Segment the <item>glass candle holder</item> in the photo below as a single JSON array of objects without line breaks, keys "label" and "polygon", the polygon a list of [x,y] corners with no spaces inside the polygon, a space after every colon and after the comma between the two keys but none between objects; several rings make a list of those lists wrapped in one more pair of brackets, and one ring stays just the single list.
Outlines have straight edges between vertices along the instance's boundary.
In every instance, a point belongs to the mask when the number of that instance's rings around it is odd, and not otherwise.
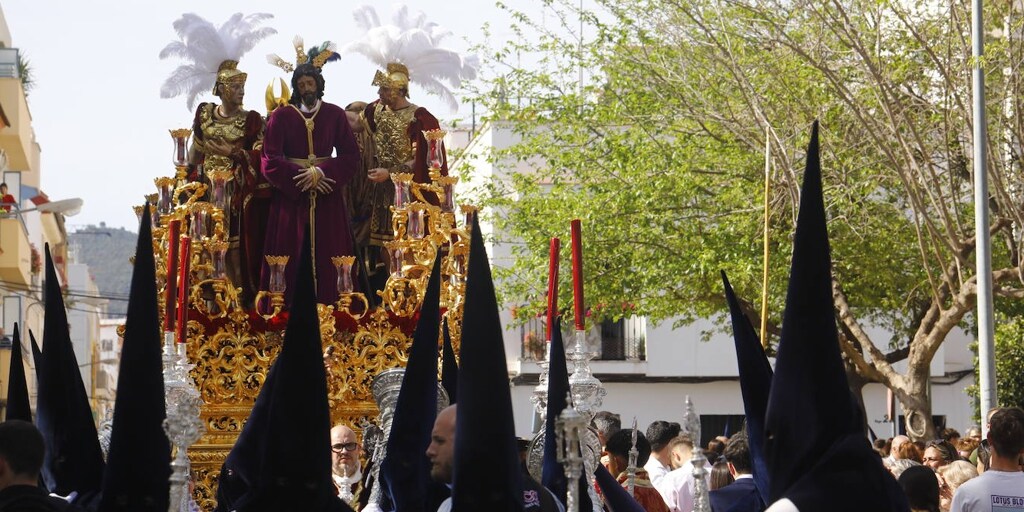
[{"label": "glass candle holder", "polygon": [[422,132],[427,142],[427,161],[430,169],[439,170],[442,168],[444,159],[443,150],[443,139],[447,133],[443,130],[439,129],[435,129]]},{"label": "glass candle holder", "polygon": [[161,216],[170,214],[173,209],[174,203],[174,192],[176,184],[174,178],[164,177],[154,179],[158,189],[157,206],[157,211]]},{"label": "glass candle holder", "polygon": [[332,258],[332,262],[337,269],[337,280],[336,284],[339,295],[351,294],[354,290],[354,286],[352,278],[352,268],[355,261],[355,256],[336,256]]},{"label": "glass candle holder", "polygon": [[169,131],[173,141],[173,164],[177,167],[184,167],[188,165],[188,144],[192,129],[173,129]]},{"label": "glass candle holder", "polygon": [[212,241],[208,243],[208,248],[212,262],[213,269],[213,273],[212,277],[216,279],[228,279],[226,264],[226,255],[229,244],[224,241]]},{"label": "glass candle holder", "polygon": [[408,231],[410,238],[418,240],[422,239],[425,235],[425,210],[419,208],[409,209],[408,215],[409,217]]},{"label": "glass candle holder", "polygon": [[395,187],[394,202],[394,206],[398,209],[405,208],[409,203],[411,199],[411,174],[403,173],[398,173],[392,176]]},{"label": "glass candle holder", "polygon": [[460,208],[463,214],[464,218],[464,226],[468,233],[471,229],[471,227],[476,216],[477,209],[475,206],[467,205],[461,205]]},{"label": "glass candle holder", "polygon": [[271,293],[284,293],[286,289],[285,269],[290,256],[274,256],[268,255],[265,257],[270,269],[270,278],[268,288]]},{"label": "glass candle holder", "polygon": [[436,181],[442,190],[442,196],[440,199],[440,207],[443,213],[453,213],[455,209],[454,194],[454,186],[459,181],[457,177],[440,176]]},{"label": "glass candle holder", "polygon": [[228,182],[233,179],[233,174],[230,169],[216,168],[207,173],[211,181],[212,187],[211,196],[213,205],[223,211],[226,210],[228,203]]},{"label": "glass candle holder", "polygon": [[400,245],[393,243],[384,243],[387,250],[390,258],[389,266],[391,275],[395,277],[403,277],[404,255],[404,250]]},{"label": "glass candle holder", "polygon": [[210,232],[209,227],[212,210],[212,204],[205,202],[195,202],[192,207],[192,213],[190,234],[194,240],[201,240],[210,236]]}]

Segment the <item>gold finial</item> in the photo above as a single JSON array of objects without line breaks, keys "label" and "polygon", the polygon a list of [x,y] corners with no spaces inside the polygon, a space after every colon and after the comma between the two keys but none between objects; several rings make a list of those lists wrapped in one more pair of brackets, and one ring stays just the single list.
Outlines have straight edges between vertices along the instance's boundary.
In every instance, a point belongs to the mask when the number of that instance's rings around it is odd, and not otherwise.
[{"label": "gold finial", "polygon": [[293,40],[293,44],[296,52],[296,61],[297,65],[305,64],[308,60],[308,57],[305,51],[304,46],[304,42],[301,36],[296,35]]},{"label": "gold finial", "polygon": [[290,256],[286,255],[281,256],[267,255],[266,254],[265,258],[268,264],[273,266],[274,265],[285,265],[288,263]]},{"label": "gold finial", "polygon": [[274,92],[275,81],[273,80],[268,84],[265,98],[268,115],[279,107],[285,106],[290,102],[291,94],[288,85],[283,79],[279,78],[276,80],[280,83],[281,95],[277,97]]},{"label": "gold finial", "polygon": [[445,130],[438,128],[439,129],[426,130],[422,132],[426,140],[431,141],[438,141],[443,140],[447,133]]},{"label": "gold finial", "polygon": [[355,260],[355,256],[335,256],[331,257],[331,261],[336,267],[340,267],[344,265],[350,265],[354,264]]}]

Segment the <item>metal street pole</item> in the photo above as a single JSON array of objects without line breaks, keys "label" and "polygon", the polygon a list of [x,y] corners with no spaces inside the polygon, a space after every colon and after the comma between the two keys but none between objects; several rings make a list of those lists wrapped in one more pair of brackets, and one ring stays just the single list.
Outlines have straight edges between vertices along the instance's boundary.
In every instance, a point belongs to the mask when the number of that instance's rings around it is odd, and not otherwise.
[{"label": "metal street pole", "polygon": [[[974,163],[973,167],[975,189],[974,198],[975,210],[977,299],[978,338],[979,344],[979,365],[981,408],[982,415],[996,404],[996,391],[993,328],[993,294],[992,289],[987,180],[987,135],[983,65],[984,50],[983,11],[982,0],[972,0],[973,105],[974,139],[973,151]],[[987,436],[988,425],[982,421],[983,437]]]}]

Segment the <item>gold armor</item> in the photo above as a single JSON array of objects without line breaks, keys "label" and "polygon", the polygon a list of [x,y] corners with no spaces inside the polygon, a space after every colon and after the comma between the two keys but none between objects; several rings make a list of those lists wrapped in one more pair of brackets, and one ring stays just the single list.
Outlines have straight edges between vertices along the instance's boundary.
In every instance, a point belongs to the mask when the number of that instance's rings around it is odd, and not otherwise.
[{"label": "gold armor", "polygon": [[374,111],[374,120],[376,124],[376,130],[374,136],[378,160],[377,165],[393,172],[407,162],[413,159],[414,149],[408,133],[408,128],[414,121],[415,113],[418,107],[411,104],[407,107],[399,110],[393,111],[378,103]]},{"label": "gold armor", "polygon": [[[217,168],[233,169],[234,165],[230,157],[213,154],[206,151],[204,141],[209,140],[221,139],[236,148],[241,149],[245,136],[246,123],[248,111],[240,110],[233,116],[229,118],[222,118],[216,113],[217,105],[212,103],[207,103],[200,111],[199,127],[203,136],[201,140],[198,136],[195,140],[196,148],[205,155],[204,168],[210,170]],[[235,179],[243,178],[236,174]]]}]

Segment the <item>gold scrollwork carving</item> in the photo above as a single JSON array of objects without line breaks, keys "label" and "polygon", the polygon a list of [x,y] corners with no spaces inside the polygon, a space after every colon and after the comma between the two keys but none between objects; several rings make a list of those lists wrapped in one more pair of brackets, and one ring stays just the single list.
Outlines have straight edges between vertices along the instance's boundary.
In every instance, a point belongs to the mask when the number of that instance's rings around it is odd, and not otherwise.
[{"label": "gold scrollwork carving", "polygon": [[[246,323],[237,324],[230,322],[224,324],[217,332],[208,338],[201,332],[189,338],[190,359],[196,363],[192,374],[204,403],[211,404],[251,404],[259,393],[267,372],[280,350],[280,344],[266,343],[262,335],[248,332]],[[191,328],[194,322],[189,322]]]},{"label": "gold scrollwork carving", "polygon": [[356,333],[343,332],[331,339],[332,353],[326,362],[329,371],[328,394],[333,407],[337,404],[347,404],[355,402],[372,402],[371,386],[373,378],[379,373],[387,369],[406,365],[411,338],[407,336],[397,327],[389,321],[388,312],[378,308],[371,314],[369,322]]},{"label": "gold scrollwork carving", "polygon": [[[214,510],[216,506],[216,491],[218,487],[220,468],[219,462],[216,466],[201,464],[194,464],[192,468],[192,480],[194,484],[193,495],[197,505],[201,510],[210,511]],[[226,453],[221,457],[221,461],[226,457]],[[193,457],[190,452],[190,459]]]}]

